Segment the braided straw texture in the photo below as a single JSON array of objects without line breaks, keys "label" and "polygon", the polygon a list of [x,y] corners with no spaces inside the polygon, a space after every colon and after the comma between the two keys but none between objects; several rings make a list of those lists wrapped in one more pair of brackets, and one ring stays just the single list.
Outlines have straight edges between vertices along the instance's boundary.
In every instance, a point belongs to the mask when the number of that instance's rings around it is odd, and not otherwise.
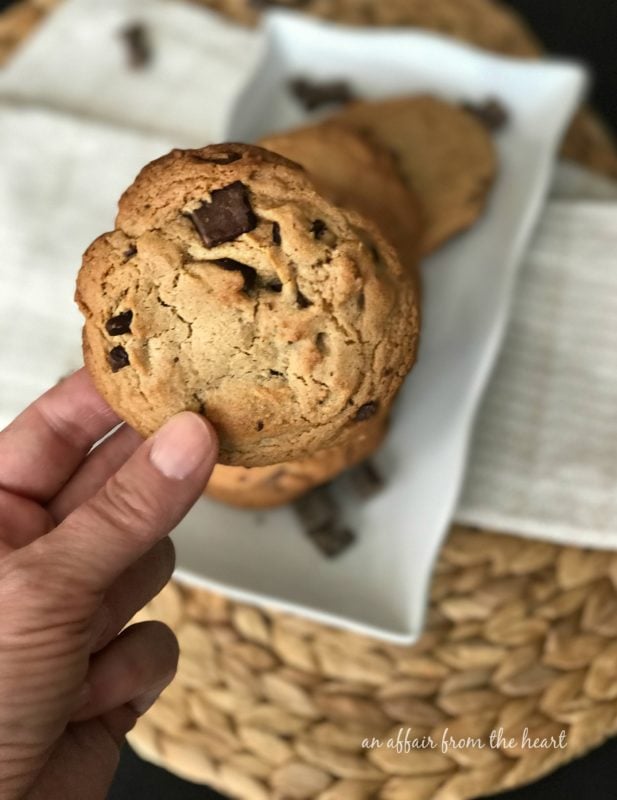
[{"label": "braided straw texture", "polygon": [[[246,800],[288,799],[345,800],[463,800],[517,786],[533,780],[597,745],[617,730],[617,554],[572,548],[456,527],[443,548],[434,574],[426,633],[414,646],[394,646],[368,637],[340,631],[285,614],[261,611],[202,590],[190,590],[171,583],[137,618],[163,620],[176,630],[182,653],[176,679],[130,735],[130,743],[143,756],[192,781],[208,783],[228,795]],[[505,739],[516,740],[512,748],[467,746],[442,753],[441,747],[400,753],[391,748],[363,748],[363,739],[395,737],[411,726],[416,737],[430,736],[439,745],[446,727],[455,740],[472,737],[488,743],[490,732],[502,728]],[[524,727],[530,739],[565,736],[565,748],[528,749],[523,746]]]}]

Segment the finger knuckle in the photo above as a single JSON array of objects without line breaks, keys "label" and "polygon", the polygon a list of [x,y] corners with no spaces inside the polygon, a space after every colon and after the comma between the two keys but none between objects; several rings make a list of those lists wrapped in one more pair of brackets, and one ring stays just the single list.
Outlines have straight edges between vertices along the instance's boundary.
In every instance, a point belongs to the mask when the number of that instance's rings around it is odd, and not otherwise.
[{"label": "finger knuckle", "polygon": [[141,531],[149,532],[160,516],[157,500],[146,489],[133,482],[129,483],[113,475],[97,495],[91,502],[91,509],[100,518],[121,532],[133,535],[137,534]]}]

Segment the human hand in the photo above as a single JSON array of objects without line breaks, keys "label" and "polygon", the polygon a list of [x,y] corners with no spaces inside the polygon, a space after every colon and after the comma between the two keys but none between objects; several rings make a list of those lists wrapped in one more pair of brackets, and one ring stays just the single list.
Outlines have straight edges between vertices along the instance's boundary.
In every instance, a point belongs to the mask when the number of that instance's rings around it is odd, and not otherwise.
[{"label": "human hand", "polygon": [[46,393],[0,434],[0,796],[4,800],[103,800],[107,794],[125,734],[171,680],[177,665],[178,647],[172,632],[159,622],[140,623],[120,632],[133,615],[167,583],[174,566],[173,546],[167,535],[201,494],[216,459],[216,436],[202,417],[186,412],[175,417],[145,443],[130,427],[122,426],[89,454],[91,446],[120,422],[99,395],[82,369]]}]

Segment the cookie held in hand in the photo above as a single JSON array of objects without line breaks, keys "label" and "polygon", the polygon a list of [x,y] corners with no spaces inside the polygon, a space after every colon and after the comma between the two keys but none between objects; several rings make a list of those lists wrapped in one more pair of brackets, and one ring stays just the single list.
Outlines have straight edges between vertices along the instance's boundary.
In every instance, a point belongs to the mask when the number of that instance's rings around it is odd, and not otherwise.
[{"label": "cookie held in hand", "polygon": [[196,150],[176,150],[146,166],[120,200],[116,229],[97,238],[85,253],[75,296],[84,316],[84,361],[101,393],[126,422],[147,436],[174,414],[187,409],[207,415],[219,433],[222,464],[257,466],[299,459],[321,449],[348,442],[373,417],[387,410],[415,358],[418,335],[418,308],[415,285],[391,247],[372,224],[354,213],[342,210],[320,195],[301,166],[261,148],[229,143]]}]

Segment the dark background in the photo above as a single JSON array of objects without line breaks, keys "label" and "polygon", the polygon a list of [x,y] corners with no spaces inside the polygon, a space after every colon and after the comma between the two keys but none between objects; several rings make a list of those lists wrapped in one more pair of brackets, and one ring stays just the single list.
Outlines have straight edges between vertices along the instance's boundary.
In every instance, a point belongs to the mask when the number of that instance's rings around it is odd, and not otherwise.
[{"label": "dark background", "polygon": [[[617,0],[512,0],[508,4],[518,10],[527,20],[547,49],[553,54],[577,58],[589,64],[595,73],[590,100],[614,131],[617,129]],[[613,739],[583,758],[572,762],[551,775],[529,787],[499,795],[500,800],[581,800],[588,797],[597,800],[617,800],[617,739]],[[205,787],[182,781],[163,770],[142,761],[127,746],[123,754],[115,782],[107,800],[213,800],[223,797]],[[0,10],[11,4],[12,0],[0,0]]]}]

